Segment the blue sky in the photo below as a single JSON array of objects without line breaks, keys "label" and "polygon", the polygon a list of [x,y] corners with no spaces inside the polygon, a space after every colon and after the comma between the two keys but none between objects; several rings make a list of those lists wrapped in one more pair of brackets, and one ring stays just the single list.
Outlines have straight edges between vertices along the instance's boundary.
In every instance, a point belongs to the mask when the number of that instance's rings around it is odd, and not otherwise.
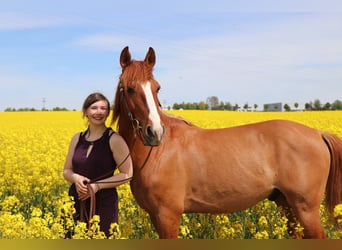
[{"label": "blue sky", "polygon": [[299,103],[303,106],[305,102],[319,98],[323,102],[331,102],[337,99],[342,99],[342,1],[316,1],[312,0],[294,1],[254,1],[241,0],[203,1],[199,0],[181,1],[132,0],[128,1],[41,1],[37,0],[25,1],[1,1],[0,16],[0,111],[8,107],[16,108],[25,107],[42,108],[44,98],[46,108],[63,107],[80,110],[84,99],[90,92],[99,91],[103,93],[112,101],[120,72],[119,57],[122,47],[129,46],[134,59],[143,59],[150,45],[155,49],[157,57],[154,75],[161,85],[160,100],[164,106],[171,105],[176,102],[194,102],[205,101],[208,96],[217,96],[221,100],[242,105],[246,103],[262,105],[269,102]]}]

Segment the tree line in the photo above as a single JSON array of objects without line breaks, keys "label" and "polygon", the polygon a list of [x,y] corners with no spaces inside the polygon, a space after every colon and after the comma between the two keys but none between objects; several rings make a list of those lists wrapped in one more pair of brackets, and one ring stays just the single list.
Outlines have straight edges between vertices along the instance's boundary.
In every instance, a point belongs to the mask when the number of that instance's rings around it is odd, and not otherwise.
[{"label": "tree line", "polygon": [[[179,104],[175,102],[172,107],[167,107],[168,109],[179,110],[217,110],[240,111],[246,111],[257,110],[258,106],[257,103],[251,106],[247,103],[241,106],[237,104],[231,104],[230,102],[226,102],[220,101],[218,97],[212,96],[207,98],[206,102],[202,101],[198,102],[188,103],[183,102]],[[342,110],[342,100],[336,100],[332,103],[328,102],[323,104],[318,98],[313,101],[307,102],[304,106],[304,110]],[[40,109],[30,108],[17,108],[19,109],[11,108],[7,108],[4,110],[5,112],[26,111],[69,111],[69,109],[62,107],[55,107],[50,110],[44,108]],[[285,103],[282,108],[286,111],[298,110],[299,105],[296,101],[291,108],[290,104]],[[263,108],[265,112],[268,110],[268,106],[266,103]]]},{"label": "tree line", "polygon": [[[206,102],[203,101],[190,103],[191,102],[185,103],[186,102],[178,103],[173,103],[172,109],[177,110],[183,109],[186,110],[221,110],[236,111],[241,110],[246,111],[257,110],[258,106],[257,104],[253,104],[252,106],[247,103],[241,106],[238,104],[232,104],[229,102],[220,101],[218,97],[212,96],[207,98]],[[336,100],[332,103],[328,102],[323,104],[318,98],[313,101],[306,102],[304,106],[304,110],[342,110],[342,100]],[[298,102],[295,102],[292,108],[289,104],[285,103],[282,108],[286,111],[298,110],[299,106]],[[267,110],[267,103],[263,107],[266,112]],[[171,109],[169,106],[168,109]]]},{"label": "tree line", "polygon": [[50,110],[45,108],[40,109],[30,108],[21,108],[15,109],[17,108],[10,108],[10,107],[3,110],[6,112],[12,112],[19,111],[17,112],[30,111],[28,112],[35,111],[68,111],[70,110],[64,107],[60,108],[62,107],[55,107]]}]

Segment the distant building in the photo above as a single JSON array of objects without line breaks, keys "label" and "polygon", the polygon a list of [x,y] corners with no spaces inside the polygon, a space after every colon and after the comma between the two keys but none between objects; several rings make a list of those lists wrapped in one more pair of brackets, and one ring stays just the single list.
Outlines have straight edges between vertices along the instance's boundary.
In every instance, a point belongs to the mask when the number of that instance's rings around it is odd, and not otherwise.
[{"label": "distant building", "polygon": [[282,112],[282,103],[271,103],[267,104],[264,104],[264,111],[269,111]]}]

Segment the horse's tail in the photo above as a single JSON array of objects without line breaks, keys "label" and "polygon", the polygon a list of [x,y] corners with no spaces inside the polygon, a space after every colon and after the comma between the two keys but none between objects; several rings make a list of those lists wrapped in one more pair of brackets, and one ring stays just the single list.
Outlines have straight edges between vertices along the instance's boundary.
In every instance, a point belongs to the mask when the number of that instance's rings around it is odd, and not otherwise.
[{"label": "horse's tail", "polygon": [[335,135],[326,133],[323,133],[322,136],[329,149],[331,158],[330,170],[327,183],[326,190],[326,201],[325,199],[327,209],[330,214],[333,215],[334,207],[339,204],[342,204],[342,140]]}]

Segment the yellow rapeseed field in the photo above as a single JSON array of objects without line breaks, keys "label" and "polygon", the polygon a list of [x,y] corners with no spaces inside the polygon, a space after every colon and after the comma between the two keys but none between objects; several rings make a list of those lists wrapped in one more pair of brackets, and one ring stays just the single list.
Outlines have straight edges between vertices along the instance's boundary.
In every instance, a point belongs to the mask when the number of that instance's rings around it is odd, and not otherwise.
[{"label": "yellow rapeseed field", "polygon": [[[72,228],[75,232],[73,238],[105,238],[104,234],[99,231],[98,222],[101,218],[95,216],[93,226],[89,231],[83,223],[75,224],[72,218],[73,211],[72,201],[67,194],[69,184],[63,179],[62,172],[69,141],[74,133],[85,129],[87,125],[80,112],[0,112],[0,239],[55,239],[64,238],[66,230]],[[273,202],[266,200],[247,210],[229,215],[189,214],[183,215],[178,238],[193,238],[216,239],[220,238],[235,239],[251,238],[264,239],[280,239],[289,237],[286,231],[286,220],[280,213]],[[318,129],[328,131],[337,135],[342,138],[342,111],[274,113],[253,112],[201,111],[168,111],[174,115],[181,116],[198,126],[205,128],[227,127],[271,119],[284,119],[293,120]],[[113,232],[110,238],[142,239],[158,237],[146,213],[138,207],[130,192],[128,183],[118,188],[120,202],[119,221],[119,226],[113,224]],[[342,238],[341,232],[333,228],[322,206],[321,212],[323,221],[328,237],[333,238]],[[335,208],[335,216],[342,215],[342,204]],[[298,223],[297,230],[302,230]]]}]

